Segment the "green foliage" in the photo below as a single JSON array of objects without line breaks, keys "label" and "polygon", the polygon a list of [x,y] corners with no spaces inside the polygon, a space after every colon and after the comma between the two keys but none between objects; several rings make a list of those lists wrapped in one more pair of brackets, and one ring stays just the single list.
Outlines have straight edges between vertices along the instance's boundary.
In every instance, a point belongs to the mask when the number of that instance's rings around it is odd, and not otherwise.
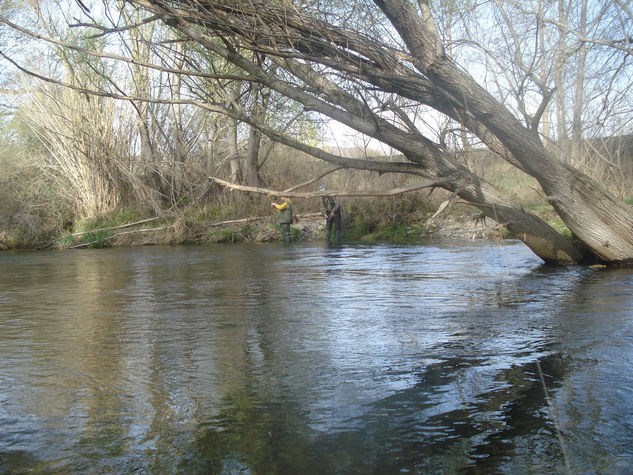
[{"label": "green foliage", "polygon": [[209,204],[202,207],[191,207],[183,211],[184,216],[187,221],[196,222],[203,222],[219,220],[223,219],[223,215],[226,210],[218,203],[216,204]]},{"label": "green foliage", "polygon": [[124,207],[110,213],[106,213],[102,215],[78,220],[75,222],[74,231],[78,233],[85,232],[118,226],[134,222],[153,217],[153,213],[147,209],[139,209],[131,207]]},{"label": "green foliage", "polygon": [[568,239],[572,237],[572,234],[568,227],[566,226],[560,218],[556,217],[556,218],[548,220],[548,224],[553,228],[560,234]]},{"label": "green foliage", "polygon": [[432,210],[428,201],[425,200],[421,194],[408,194],[397,197],[355,200],[347,204],[345,211],[345,219],[344,234],[346,239],[372,241],[409,242],[417,240],[428,234],[432,230],[426,223]]},{"label": "green foliage", "polygon": [[96,232],[91,232],[83,235],[83,241],[89,244],[87,247],[92,248],[100,248],[107,247],[106,239],[113,235],[111,231],[98,231]]},{"label": "green foliage", "polygon": [[568,239],[572,237],[572,233],[556,213],[551,205],[547,204],[541,204],[539,205],[533,205],[528,207],[530,211],[531,211],[540,217],[546,222],[554,229],[560,234]]},{"label": "green foliage", "polygon": [[391,224],[376,231],[359,237],[362,241],[386,241],[400,243],[411,242],[419,239],[423,233],[421,232],[421,228],[418,226],[410,227],[406,225],[397,225]]},{"label": "green foliage", "polygon": [[56,240],[57,244],[57,247],[62,248],[66,248],[70,247],[75,244],[75,240],[73,236],[70,234],[64,234]]},{"label": "green foliage", "polygon": [[250,224],[246,224],[238,230],[230,229],[224,229],[211,232],[207,234],[206,239],[207,242],[220,243],[233,243],[244,242],[252,239],[254,230]]}]

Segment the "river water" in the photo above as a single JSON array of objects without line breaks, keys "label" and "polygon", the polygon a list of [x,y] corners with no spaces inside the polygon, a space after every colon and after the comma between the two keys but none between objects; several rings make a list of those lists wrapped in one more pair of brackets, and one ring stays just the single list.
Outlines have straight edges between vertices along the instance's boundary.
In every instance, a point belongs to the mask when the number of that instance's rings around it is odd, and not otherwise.
[{"label": "river water", "polygon": [[197,246],[37,252],[0,254],[0,473],[133,473],[632,473],[633,462],[633,270],[601,270],[545,267],[522,244],[509,241],[499,245],[493,242],[435,243],[419,246],[357,245],[329,248],[319,243]]}]

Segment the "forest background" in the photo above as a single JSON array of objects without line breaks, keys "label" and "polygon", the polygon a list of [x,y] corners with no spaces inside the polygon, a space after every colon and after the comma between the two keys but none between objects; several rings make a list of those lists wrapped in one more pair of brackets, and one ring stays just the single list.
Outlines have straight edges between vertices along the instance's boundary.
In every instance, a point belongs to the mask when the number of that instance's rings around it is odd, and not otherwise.
[{"label": "forest background", "polygon": [[[246,193],[228,189],[209,178],[217,177],[236,184],[268,190],[305,192],[308,197],[293,200],[300,221],[293,227],[296,239],[319,237],[318,196],[310,195],[324,182],[332,190],[353,195],[344,197],[347,239],[415,241],[438,232],[449,219],[457,220],[467,235],[506,236],[503,223],[481,223],[479,211],[464,204],[454,192],[434,188],[393,194],[420,181],[417,175],[354,169],[326,162],[305,150],[318,150],[341,157],[404,163],[401,154],[363,134],[353,132],[257,83],[245,80],[229,62],[196,44],[188,42],[166,24],[154,22],[151,15],[124,2],[4,1],[0,7],[0,49],[3,63],[0,80],[0,249],[178,243],[277,239],[269,196],[265,193]],[[601,2],[552,0],[496,1],[449,0],[419,3],[422,14],[429,6],[447,53],[540,138],[550,152],[606,187],[615,196],[632,203],[633,161],[631,35],[633,20],[629,3],[614,0]],[[378,98],[372,106],[390,110],[394,122],[425,134],[467,168],[497,187],[526,209],[532,210],[561,233],[569,233],[534,179],[486,149],[479,139],[455,121],[415,103]],[[259,123],[310,147],[299,151],[252,124]],[[250,61],[274,69],[265,56],[253,52]],[[351,21],[374,22],[360,6]],[[328,5],[329,12],[337,12],[337,2],[287,2]],[[230,104],[233,114],[203,105]],[[195,67],[202,74],[180,74]],[[340,15],[353,12],[348,5]]]}]

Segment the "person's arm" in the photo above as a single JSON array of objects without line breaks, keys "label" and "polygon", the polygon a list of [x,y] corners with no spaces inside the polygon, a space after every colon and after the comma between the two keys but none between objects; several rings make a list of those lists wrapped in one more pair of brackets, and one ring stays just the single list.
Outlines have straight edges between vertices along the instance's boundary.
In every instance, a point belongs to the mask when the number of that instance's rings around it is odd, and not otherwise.
[{"label": "person's arm", "polygon": [[281,204],[275,203],[276,202],[270,203],[278,210],[282,210],[287,208],[288,207],[288,203],[287,201]]}]

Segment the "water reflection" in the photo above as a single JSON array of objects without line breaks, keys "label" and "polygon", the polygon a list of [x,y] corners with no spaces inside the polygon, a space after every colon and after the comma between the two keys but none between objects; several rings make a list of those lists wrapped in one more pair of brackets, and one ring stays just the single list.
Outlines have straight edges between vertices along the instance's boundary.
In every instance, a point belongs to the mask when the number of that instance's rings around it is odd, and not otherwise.
[{"label": "water reflection", "polygon": [[[267,245],[126,249],[73,252],[5,253],[0,258],[0,471],[150,471],[208,473],[286,473],[499,472],[526,473],[564,471],[565,462],[555,428],[563,435],[573,473],[627,473],[633,465],[633,416],[630,410],[633,371],[628,365],[633,344],[633,272],[549,268],[518,244],[456,243],[446,245],[325,247],[309,244],[287,247]],[[544,397],[542,377],[551,396],[551,407]]]}]

